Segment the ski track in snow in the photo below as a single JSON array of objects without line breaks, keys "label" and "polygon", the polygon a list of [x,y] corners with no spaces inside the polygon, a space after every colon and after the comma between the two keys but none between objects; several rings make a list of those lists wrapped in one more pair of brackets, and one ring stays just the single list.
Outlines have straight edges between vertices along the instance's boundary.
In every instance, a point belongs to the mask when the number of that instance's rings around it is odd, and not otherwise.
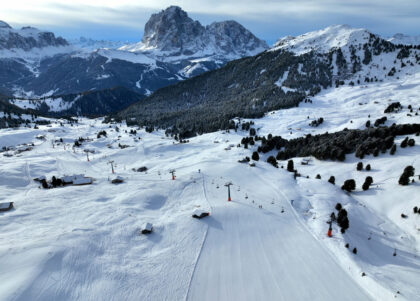
[{"label": "ski track in snow", "polygon": [[[187,299],[192,300],[331,300],[339,299],[344,300],[370,300],[370,299],[329,254],[299,222],[284,198],[276,198],[276,202],[288,207],[285,213],[278,215],[263,209],[258,209],[234,200],[229,203],[224,199],[225,191],[221,193],[211,193],[209,199],[213,208],[213,215],[205,221],[210,227],[200,256]],[[254,179],[253,188],[263,185],[267,188],[266,181]],[[279,195],[274,189],[266,189],[266,195]],[[292,270],[290,266],[300,267]]]}]

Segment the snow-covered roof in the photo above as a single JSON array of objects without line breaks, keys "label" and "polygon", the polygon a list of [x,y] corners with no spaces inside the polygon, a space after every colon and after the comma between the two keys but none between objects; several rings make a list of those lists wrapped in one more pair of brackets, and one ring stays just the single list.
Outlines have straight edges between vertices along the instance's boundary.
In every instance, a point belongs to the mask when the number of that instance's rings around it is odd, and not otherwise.
[{"label": "snow-covered roof", "polygon": [[153,225],[150,223],[148,222],[144,224],[143,229],[143,230],[152,231]]}]

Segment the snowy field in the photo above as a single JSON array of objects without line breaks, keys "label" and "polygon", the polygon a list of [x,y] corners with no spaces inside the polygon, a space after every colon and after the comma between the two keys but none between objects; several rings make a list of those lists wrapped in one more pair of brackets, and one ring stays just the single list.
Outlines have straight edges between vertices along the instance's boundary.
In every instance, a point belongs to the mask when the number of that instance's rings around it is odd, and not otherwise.
[{"label": "snowy field", "polygon": [[[398,185],[398,179],[406,165],[413,165],[418,176],[420,169],[420,137],[412,135],[417,145],[403,149],[398,146],[404,137],[396,138],[398,147],[395,155],[381,154],[377,157],[368,156],[361,160],[349,154],[344,162],[320,161],[313,158],[309,165],[300,165],[301,158],[294,158],[295,166],[304,177],[296,179],[284,169],[277,169],[263,161],[274,152],[263,155],[254,168],[236,161],[250,155],[257,146],[247,149],[235,147],[248,132],[212,133],[192,138],[189,143],[180,144],[160,132],[148,133],[138,129],[135,135],[124,132],[134,129],[118,124],[119,131],[100,120],[81,119],[78,125],[39,126],[38,130],[30,129],[0,130],[0,147],[35,142],[33,150],[9,157],[0,155],[0,178],[1,202],[14,201],[13,211],[0,212],[0,300],[372,300],[420,300],[420,214],[413,214],[412,208],[420,205],[420,180],[405,187]],[[311,133],[333,132],[347,128],[363,128],[368,118],[373,122],[384,115],[383,111],[391,101],[400,101],[404,108],[400,113],[387,114],[386,126],[395,123],[420,123],[418,115],[407,116],[409,104],[419,107],[420,77],[413,76],[397,82],[327,90],[312,99],[313,103],[303,103],[297,108],[271,113],[259,120],[254,120],[258,135],[280,135],[288,139]],[[95,178],[92,185],[43,189],[31,179],[44,175],[48,177],[81,174]],[[350,228],[343,234],[333,224],[333,238],[327,238],[327,219],[338,201],[349,213]],[[356,191],[348,194],[339,189],[345,179],[356,179]],[[196,208],[210,211],[210,217],[199,220],[190,217]],[[367,175],[373,176],[374,185],[367,191],[363,191],[360,186]],[[139,233],[146,221],[153,224],[153,233],[145,236]],[[73,141],[80,137],[93,139],[72,150]],[[371,171],[356,171],[356,164],[360,161],[373,167]],[[316,128],[308,127],[309,122],[320,117],[324,117],[324,123]],[[232,201],[227,203],[227,189],[223,184],[231,180]],[[125,181],[119,185],[110,183],[118,175]],[[336,177],[336,186],[326,182],[331,174]],[[146,166],[148,172],[136,172],[131,169]],[[100,130],[107,131],[107,137],[96,138]],[[171,181],[170,169],[175,169],[176,179]],[[111,171],[110,161],[114,161],[115,175]],[[46,140],[35,139],[40,134],[45,135]],[[89,150],[89,162],[83,150]],[[129,146],[122,150],[118,144]],[[356,246],[357,254],[351,252]]]}]

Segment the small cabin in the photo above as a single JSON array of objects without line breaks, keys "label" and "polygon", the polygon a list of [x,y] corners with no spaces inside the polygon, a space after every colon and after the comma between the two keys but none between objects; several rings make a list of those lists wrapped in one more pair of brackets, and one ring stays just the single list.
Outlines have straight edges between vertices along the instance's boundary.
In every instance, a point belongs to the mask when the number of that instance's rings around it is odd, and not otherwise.
[{"label": "small cabin", "polygon": [[198,209],[197,209],[193,212],[192,217],[195,218],[200,219],[206,217],[210,215],[211,214],[207,211],[205,211]]},{"label": "small cabin", "polygon": [[153,230],[153,225],[150,223],[146,223],[142,228],[141,233],[144,234],[150,234]]},{"label": "small cabin", "polygon": [[302,159],[301,164],[302,165],[309,165],[309,164],[311,160],[309,159]]},{"label": "small cabin", "polygon": [[118,176],[112,180],[111,183],[114,184],[119,184],[124,182],[124,179],[122,177]]},{"label": "small cabin", "polygon": [[13,202],[3,202],[5,203],[0,203],[0,211],[8,211],[12,209],[13,207]]}]

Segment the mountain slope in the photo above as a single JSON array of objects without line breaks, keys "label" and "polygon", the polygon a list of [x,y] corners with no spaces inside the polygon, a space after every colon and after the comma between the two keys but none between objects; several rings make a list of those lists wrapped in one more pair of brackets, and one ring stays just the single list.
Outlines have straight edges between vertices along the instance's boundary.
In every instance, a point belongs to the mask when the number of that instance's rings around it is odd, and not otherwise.
[{"label": "mountain slope", "polygon": [[[228,204],[225,199],[225,191],[215,190],[211,183],[210,177],[204,179],[208,188],[206,195],[211,207],[211,216],[207,222],[209,229],[191,282],[187,300],[345,300],[372,300],[349,275],[338,265],[330,254],[326,253],[323,245],[316,240],[305,228],[294,213],[289,201],[282,193],[281,189],[266,185],[273,180],[267,175],[268,169],[265,176],[251,169],[247,174],[247,179],[252,179],[252,183],[244,187],[266,187],[259,197],[267,200],[275,199],[278,206],[282,206],[285,212],[279,215],[250,206],[247,202],[237,201]],[[276,179],[284,186],[294,187],[293,180],[291,176],[275,174]],[[244,184],[243,175],[236,174],[230,165],[229,173],[233,182]],[[227,170],[225,165],[222,169]],[[240,193],[235,191],[236,196]]]},{"label": "mountain slope", "polygon": [[44,32],[32,27],[24,27],[19,30],[13,29],[10,25],[0,20],[0,51],[8,50],[11,51],[18,49],[18,50],[29,51],[35,48],[58,47],[69,46],[68,42],[64,39],[60,37],[56,37],[52,32]]},{"label": "mountain slope", "polygon": [[31,109],[48,116],[100,116],[118,111],[143,98],[143,96],[123,87],[110,88],[110,89],[90,91],[82,93],[52,96],[34,99],[28,98],[15,98],[9,99],[10,103],[24,109]]},{"label": "mountain slope", "polygon": [[420,51],[415,46],[395,45],[365,30],[350,28],[346,26],[333,26],[320,31],[311,33],[294,38],[281,39],[273,48],[258,55],[230,62],[225,67],[159,90],[149,97],[119,113],[118,118],[126,119],[134,123],[169,128],[172,134],[179,134],[183,137],[205,132],[228,128],[233,125],[228,121],[234,117],[256,117],[273,110],[295,106],[306,97],[314,95],[323,89],[333,86],[366,84],[371,82],[392,81],[396,78],[420,72]]},{"label": "mountain slope", "polygon": [[117,47],[118,43],[112,44],[84,39],[78,40],[73,46],[61,38],[55,38],[54,34],[43,32],[33,28],[14,29],[3,22],[0,28],[0,92],[19,97],[41,98],[45,96],[82,93],[86,91],[107,89],[119,86],[124,87],[142,95],[148,95],[157,89],[177,82],[204,72],[218,68],[230,60],[256,53],[267,48],[266,43],[260,40],[239,24],[233,21],[215,23],[205,28],[197,21],[193,21],[180,7],[171,7],[158,14],[153,15],[145,27],[145,49],[138,49],[138,45],[127,45],[118,49],[96,48],[111,46]]}]

